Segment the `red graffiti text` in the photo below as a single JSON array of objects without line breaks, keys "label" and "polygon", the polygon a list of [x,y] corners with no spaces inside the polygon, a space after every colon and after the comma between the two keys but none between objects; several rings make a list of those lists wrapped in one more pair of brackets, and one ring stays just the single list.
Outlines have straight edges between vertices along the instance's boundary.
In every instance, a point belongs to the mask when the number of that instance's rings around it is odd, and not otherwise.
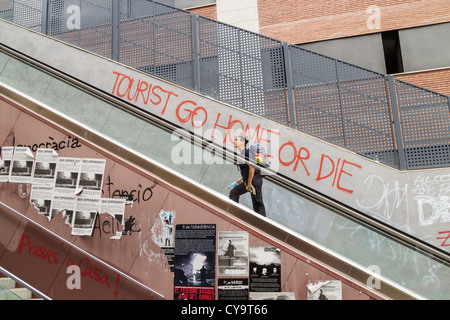
[{"label": "red graffiti text", "polygon": [[41,246],[34,244],[32,244],[30,237],[24,234],[21,239],[19,249],[19,254],[23,251],[28,253],[29,254],[34,255],[47,261],[51,264],[51,263],[56,264],[58,263],[58,259],[59,253],[53,251],[44,247],[45,246]]}]

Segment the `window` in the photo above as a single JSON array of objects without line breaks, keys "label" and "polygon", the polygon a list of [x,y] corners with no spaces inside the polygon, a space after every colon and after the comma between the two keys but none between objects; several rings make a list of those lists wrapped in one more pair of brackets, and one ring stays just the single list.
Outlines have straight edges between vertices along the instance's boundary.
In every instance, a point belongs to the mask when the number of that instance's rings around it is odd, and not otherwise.
[{"label": "window", "polygon": [[386,71],[388,74],[399,73],[403,72],[403,66],[401,52],[400,43],[397,29],[392,31],[382,32],[382,40],[386,67]]}]

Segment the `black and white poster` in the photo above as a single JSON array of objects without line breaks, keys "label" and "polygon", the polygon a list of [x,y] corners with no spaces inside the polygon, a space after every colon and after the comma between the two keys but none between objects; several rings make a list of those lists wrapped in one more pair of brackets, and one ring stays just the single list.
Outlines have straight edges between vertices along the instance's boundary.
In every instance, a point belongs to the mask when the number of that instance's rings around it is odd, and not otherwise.
[{"label": "black and white poster", "polygon": [[281,292],[281,250],[275,247],[250,247],[250,273],[249,278],[250,282],[249,287],[250,291],[255,292]]},{"label": "black and white poster", "polygon": [[308,281],[307,286],[307,290],[308,300],[342,300],[342,285],[341,281],[337,280],[330,280],[328,281]]},{"label": "black and white poster", "polygon": [[249,300],[249,291],[248,278],[218,278],[218,300]]},{"label": "black and white poster", "polygon": [[100,198],[76,198],[76,206],[74,214],[72,217],[72,230],[71,234],[81,236],[91,236],[93,231],[95,220],[100,209]]},{"label": "black and white poster", "polygon": [[31,148],[25,147],[16,147],[14,151],[12,165],[10,169],[10,173],[9,182],[18,183],[31,183],[32,179],[32,175],[34,168],[34,158],[33,154],[30,149]]},{"label": "black and white poster", "polygon": [[79,180],[78,189],[82,190],[81,197],[101,197],[102,185],[104,172],[106,164],[106,159],[82,159],[80,171],[79,176]]},{"label": "black and white poster", "polygon": [[248,276],[248,233],[244,231],[220,231],[218,234],[218,275],[220,276],[224,275],[233,276]]},{"label": "black and white poster", "polygon": [[251,292],[249,298],[251,300],[295,300],[295,292]]},{"label": "black and white poster", "polygon": [[9,181],[10,171],[11,166],[14,152],[14,147],[0,147],[0,182],[7,182]]},{"label": "black and white poster", "polygon": [[54,186],[55,182],[56,174],[56,168],[58,159],[58,155],[56,151],[52,149],[45,149],[39,148],[36,152],[36,157],[33,176],[32,184],[42,184],[47,185]]},{"label": "black and white poster", "polygon": [[174,300],[214,300],[215,292],[215,266],[216,244],[216,224],[182,224],[176,225],[175,234],[174,280]]},{"label": "black and white poster", "polygon": [[55,193],[59,194],[72,195],[78,195],[77,189],[80,172],[82,163],[82,159],[76,158],[59,157],[57,164],[57,170],[55,184]]},{"label": "black and white poster", "polygon": [[54,189],[52,186],[40,185],[32,185],[31,188],[30,199],[30,203],[32,203],[38,211],[40,215],[41,214],[47,217],[49,221],[53,218],[51,211]]}]

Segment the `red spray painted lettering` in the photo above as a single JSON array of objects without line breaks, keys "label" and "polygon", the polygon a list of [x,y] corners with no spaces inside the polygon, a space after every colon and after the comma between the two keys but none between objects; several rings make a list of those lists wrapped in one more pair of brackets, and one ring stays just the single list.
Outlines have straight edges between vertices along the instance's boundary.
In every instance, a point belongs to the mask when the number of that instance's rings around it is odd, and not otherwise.
[{"label": "red spray painted lettering", "polygon": [[[79,266],[81,272],[81,276],[85,276],[107,286],[108,287],[110,287],[109,278],[109,276],[103,272],[104,271],[100,268],[93,268],[90,264],[90,260],[87,258],[82,258],[78,264],[78,268]],[[116,287],[115,285],[116,290],[114,291],[114,295],[118,294],[117,293],[118,286],[119,280],[119,274],[117,274]],[[70,259],[66,262],[67,266],[69,266],[74,265],[74,261]]]},{"label": "red spray painted lettering", "polygon": [[[322,154],[321,158],[320,167],[316,181],[324,180],[330,177],[334,174],[332,185],[333,188],[335,186],[340,190],[351,194],[355,191],[353,190],[341,187],[341,183],[342,173],[352,177],[352,174],[344,170],[346,165],[351,165],[356,167],[360,169],[363,168],[359,165],[354,163],[349,162],[344,159],[340,167],[341,158],[337,159],[337,163],[335,166],[335,162],[329,155]],[[325,165],[325,159],[329,159],[326,162],[332,167],[328,167],[329,171],[326,175],[321,175]]]},{"label": "red spray painted lettering", "polygon": [[19,249],[19,253],[21,253],[23,249],[28,249],[28,254],[35,255],[35,256],[46,260],[51,264],[51,263],[56,264],[58,263],[58,259],[59,253],[53,251],[44,247],[45,246],[41,246],[34,244],[32,244],[30,237],[24,234],[23,233],[20,243]]},{"label": "red spray painted lettering", "polygon": [[[150,101],[154,106],[163,105],[161,112],[162,116],[165,112],[170,100],[173,96],[178,98],[178,95],[159,86],[155,86],[145,81],[139,79],[135,85],[135,79],[122,73],[113,72],[117,76],[111,93],[121,98],[125,98],[131,102],[141,102],[147,105]],[[238,135],[249,137],[249,141],[259,143],[264,142],[271,143],[269,139],[264,138],[265,135],[271,134],[280,135],[279,131],[264,128],[258,123],[253,131],[249,124],[245,124],[240,120],[235,118],[231,115],[224,120],[221,113],[218,113],[211,134],[211,139],[214,138],[216,130],[224,129],[225,133],[223,143],[225,145],[233,142],[234,138]],[[340,158],[336,162],[328,155],[322,154],[319,171],[315,181],[324,181],[332,177],[331,186],[347,193],[352,194],[354,190],[342,186],[343,182],[343,175],[350,177],[354,176],[348,170],[349,165],[360,169],[363,168],[359,165]],[[178,121],[183,124],[188,123],[195,129],[201,128],[206,124],[208,117],[208,112],[204,107],[197,105],[196,101],[186,100],[179,103],[175,111],[175,115]],[[279,148],[277,156],[281,165],[285,167],[293,166],[294,173],[297,169],[300,162],[306,174],[310,177],[310,172],[306,165],[306,161],[310,159],[310,151],[304,147],[297,148],[292,141],[288,141]],[[271,159],[275,156],[267,154]],[[289,154],[293,153],[292,157],[285,154]]]},{"label": "red spray painted lettering", "polygon": [[271,134],[279,136],[280,134],[278,131],[265,128],[258,124],[252,134],[249,124],[244,125],[242,121],[237,119],[233,119],[231,114],[228,119],[228,123],[224,124],[219,124],[222,114],[218,113],[211,135],[211,138],[213,138],[216,130],[220,128],[225,130],[225,133],[223,143],[225,144],[229,143],[233,143],[234,137],[233,139],[232,132],[236,136],[241,135],[249,138],[249,142],[250,141],[257,143],[261,143],[265,142],[269,143],[272,141],[264,138],[267,134]]},{"label": "red spray painted lettering", "polygon": [[[293,170],[295,172],[297,169],[299,162],[301,163],[308,177],[309,176],[310,176],[309,170],[307,168],[304,161],[308,160],[310,157],[310,153],[308,149],[303,147],[301,147],[297,152],[297,149],[292,141],[288,141],[281,146],[279,150],[279,158],[280,164],[286,167],[288,167],[295,163]],[[283,151],[283,150],[288,147],[293,150],[293,156],[292,160],[288,161],[284,161],[284,160],[281,155]]]},{"label": "red spray painted lettering", "polygon": [[448,241],[450,242],[450,231],[441,231],[443,232],[439,232],[439,234],[443,234],[447,233],[448,235],[444,237],[437,237],[436,239],[440,240],[444,240],[441,245],[442,247],[446,246],[450,246],[450,243],[448,243],[446,242]]},{"label": "red spray painted lettering", "polygon": [[[197,129],[201,128],[206,123],[208,116],[206,109],[204,107],[198,106],[195,102],[188,100],[186,100],[179,104],[177,108],[176,109],[176,116],[178,120],[182,123],[186,123],[190,120],[193,127]],[[195,107],[193,110],[185,108],[183,108],[183,111],[187,112],[187,116],[183,117],[182,116],[180,111],[181,107],[185,105],[186,104],[190,104],[194,106]]]},{"label": "red spray painted lettering", "polygon": [[146,105],[150,102],[155,106],[159,105],[164,104],[161,114],[164,114],[170,99],[173,96],[178,97],[178,95],[173,92],[165,90],[159,86],[154,86],[147,82],[142,80],[138,80],[137,84],[134,86],[135,79],[124,74],[116,72],[112,72],[117,75],[112,92],[112,94],[117,96],[121,98],[125,98],[131,102],[142,102]]}]

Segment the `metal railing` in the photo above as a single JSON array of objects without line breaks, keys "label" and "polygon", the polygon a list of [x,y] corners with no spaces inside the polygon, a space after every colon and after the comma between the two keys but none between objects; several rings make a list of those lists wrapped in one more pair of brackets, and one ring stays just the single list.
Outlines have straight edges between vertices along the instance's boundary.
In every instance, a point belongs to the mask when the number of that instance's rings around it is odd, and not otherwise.
[{"label": "metal railing", "polygon": [[[0,274],[2,274],[10,278],[23,287],[29,290],[34,294],[39,297],[45,300],[52,300],[51,298],[37,289],[26,282],[19,278],[11,272],[4,268],[0,266]],[[17,299],[11,299],[14,300],[21,300],[21,298],[17,296]],[[11,296],[15,294],[11,292]],[[7,290],[8,291],[9,290],[5,288],[5,290]],[[1,285],[0,288],[1,290]]]},{"label": "metal railing", "polygon": [[148,0],[0,0],[0,17],[18,24],[144,71],[221,101],[249,111],[402,170],[439,167],[450,166],[450,97],[395,79],[390,75],[378,73],[277,40],[254,33],[179,9]]}]

